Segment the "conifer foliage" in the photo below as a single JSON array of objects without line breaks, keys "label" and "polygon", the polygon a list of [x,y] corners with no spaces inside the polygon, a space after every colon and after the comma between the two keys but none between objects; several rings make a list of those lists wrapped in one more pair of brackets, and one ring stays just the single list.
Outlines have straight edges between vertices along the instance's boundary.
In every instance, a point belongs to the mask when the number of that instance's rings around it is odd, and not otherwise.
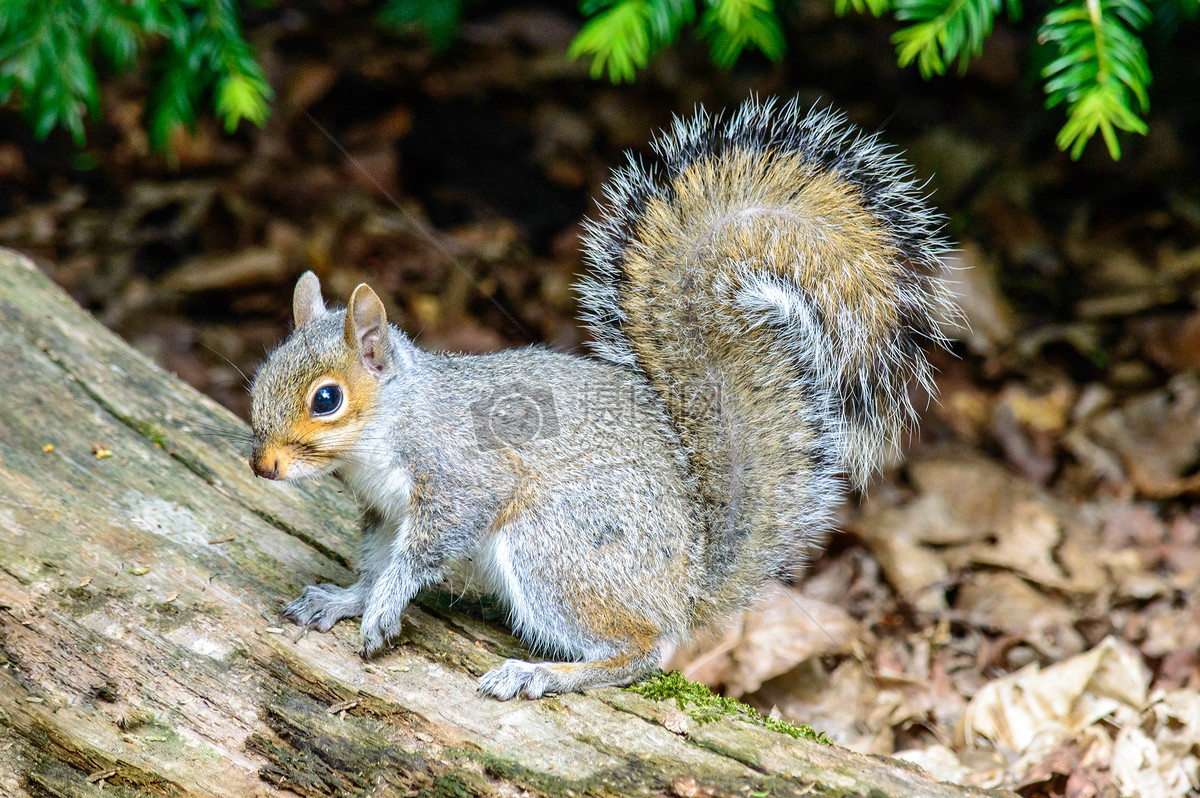
[{"label": "conifer foliage", "polygon": [[1039,32],[1039,40],[1057,47],[1058,57],[1045,67],[1047,103],[1051,107],[1066,103],[1069,119],[1058,135],[1059,148],[1071,150],[1072,157],[1078,158],[1088,140],[1099,130],[1112,157],[1120,158],[1120,149],[1115,128],[1145,134],[1148,128],[1140,116],[1147,111],[1149,103],[1146,89],[1151,78],[1145,49],[1137,33],[1150,21],[1150,10],[1139,0],[1075,0],[1058,4],[1047,16]]},{"label": "conifer foliage", "polygon": [[[1065,106],[1067,119],[1057,138],[1058,145],[1076,159],[1098,130],[1113,159],[1120,158],[1119,130],[1145,134],[1151,74],[1141,36],[1143,29],[1161,19],[1165,28],[1196,15],[1200,0],[1057,0],[1040,24],[1038,44],[1052,49],[1042,72],[1048,107]],[[998,15],[1016,19],[1022,14],[1020,0],[833,0],[836,12],[892,16],[903,25],[892,36],[900,65],[915,64],[925,78],[944,74],[953,63],[963,71],[971,58],[979,55]],[[590,18],[570,49],[574,56],[591,56],[593,76],[605,74],[614,82],[630,80],[655,50],[675,40],[681,28],[696,19],[696,0],[583,0],[581,8]],[[784,42],[774,0],[704,0],[698,34],[709,42],[716,63],[728,67],[747,48],[754,47],[775,60],[783,54]]]},{"label": "conifer foliage", "polygon": [[[240,30],[240,0],[0,0],[0,103],[21,109],[40,138],[62,126],[82,145],[85,118],[99,112],[99,76],[144,67],[151,83],[145,118],[151,143],[162,149],[174,127],[193,125],[198,115],[214,112],[230,132],[244,119],[262,125],[273,93]],[[1143,35],[1154,27],[1162,40],[1183,20],[1196,18],[1200,0],[1047,0],[1052,3],[1041,22],[1038,34],[1047,107],[1063,107],[1067,118],[1056,141],[1076,159],[1098,132],[1113,159],[1121,157],[1119,131],[1145,134],[1151,76]],[[569,49],[571,57],[589,59],[592,76],[617,82],[632,81],[656,51],[674,42],[688,28],[707,43],[713,62],[730,68],[746,50],[756,50],[777,61],[786,51],[781,13],[800,0],[579,0],[586,22]],[[953,64],[961,71],[980,53],[998,15],[1015,19],[1022,14],[1021,0],[832,0],[836,12],[890,16],[900,23],[892,38],[900,65],[914,64],[925,78],[945,74]],[[377,22],[390,31],[423,30],[437,49],[451,44],[459,28],[465,0],[380,0]]]},{"label": "conifer foliage", "polygon": [[147,104],[146,123],[152,145],[162,149],[174,127],[190,125],[210,107],[231,133],[243,119],[261,125],[266,119],[273,93],[241,32],[237,0],[1,0],[0,5],[0,103],[18,106],[41,139],[59,125],[69,131],[78,145],[84,144],[84,116],[99,113],[99,69],[117,73],[135,69],[150,48],[155,52],[149,68],[153,87]]}]

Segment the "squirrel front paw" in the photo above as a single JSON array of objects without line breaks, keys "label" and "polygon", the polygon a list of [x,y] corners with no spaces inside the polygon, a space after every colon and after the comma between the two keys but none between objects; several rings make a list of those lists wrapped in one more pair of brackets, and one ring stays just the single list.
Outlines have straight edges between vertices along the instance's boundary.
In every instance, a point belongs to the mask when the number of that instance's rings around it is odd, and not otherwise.
[{"label": "squirrel front paw", "polygon": [[363,609],[358,591],[352,588],[344,588],[331,584],[306,586],[299,598],[287,604],[283,610],[284,616],[297,624],[325,632],[332,628],[339,619],[360,615]]},{"label": "squirrel front paw", "polygon": [[387,610],[377,610],[373,608],[364,613],[360,631],[362,642],[362,647],[359,653],[364,658],[370,658],[382,650],[390,639],[395,637],[399,634],[401,627],[400,613]]},{"label": "squirrel front paw", "polygon": [[484,674],[480,679],[479,692],[484,695],[489,695],[503,701],[507,701],[522,692],[530,699],[540,698],[547,692],[550,680],[549,675],[544,666],[510,658],[503,665]]}]

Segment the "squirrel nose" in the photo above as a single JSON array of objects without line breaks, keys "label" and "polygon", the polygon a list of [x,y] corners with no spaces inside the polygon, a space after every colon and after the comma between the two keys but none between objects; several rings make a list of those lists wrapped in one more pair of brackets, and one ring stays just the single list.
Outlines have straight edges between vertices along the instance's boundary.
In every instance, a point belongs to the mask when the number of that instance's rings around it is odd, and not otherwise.
[{"label": "squirrel nose", "polygon": [[268,467],[268,461],[260,456],[253,456],[251,460],[250,464],[253,471],[257,476],[273,480],[279,478],[279,461],[277,457],[272,459]]}]

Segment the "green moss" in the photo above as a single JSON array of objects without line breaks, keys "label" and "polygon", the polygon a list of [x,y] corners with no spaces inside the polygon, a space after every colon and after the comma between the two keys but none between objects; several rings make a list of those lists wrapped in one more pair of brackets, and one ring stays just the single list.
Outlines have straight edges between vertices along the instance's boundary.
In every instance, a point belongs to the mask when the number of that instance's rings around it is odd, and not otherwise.
[{"label": "green moss", "polygon": [[447,773],[433,779],[432,794],[438,798],[473,798],[480,793],[465,782],[457,773]]},{"label": "green moss", "polygon": [[723,717],[732,717],[798,739],[802,738],[829,745],[833,743],[827,736],[806,725],[796,725],[764,716],[753,708],[735,699],[716,695],[705,685],[687,680],[679,671],[667,673],[658,672],[645,680],[625,688],[648,699],[660,701],[675,700],[679,708],[687,712],[697,723],[705,724]]}]

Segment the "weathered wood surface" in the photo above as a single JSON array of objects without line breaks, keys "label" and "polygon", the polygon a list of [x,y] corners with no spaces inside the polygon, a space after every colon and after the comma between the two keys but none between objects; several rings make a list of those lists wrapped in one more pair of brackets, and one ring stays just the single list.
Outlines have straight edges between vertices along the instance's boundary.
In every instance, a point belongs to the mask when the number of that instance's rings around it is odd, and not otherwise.
[{"label": "weathered wood surface", "polygon": [[511,637],[480,619],[430,603],[411,609],[395,649],[367,664],[356,655],[357,625],[345,621],[328,634],[303,634],[280,620],[280,607],[309,582],[350,582],[355,510],[330,484],[282,485],[253,478],[235,442],[205,431],[244,429],[230,414],[151,364],[85,314],[27,261],[0,249],[0,601],[0,795],[127,796],[146,794],[202,796],[406,794],[450,795],[585,794],[961,796],[976,793],[934,781],[913,766],[802,741],[729,719],[698,726],[669,703],[655,703],[620,689],[505,704],[475,695],[475,677],[521,649]]}]

